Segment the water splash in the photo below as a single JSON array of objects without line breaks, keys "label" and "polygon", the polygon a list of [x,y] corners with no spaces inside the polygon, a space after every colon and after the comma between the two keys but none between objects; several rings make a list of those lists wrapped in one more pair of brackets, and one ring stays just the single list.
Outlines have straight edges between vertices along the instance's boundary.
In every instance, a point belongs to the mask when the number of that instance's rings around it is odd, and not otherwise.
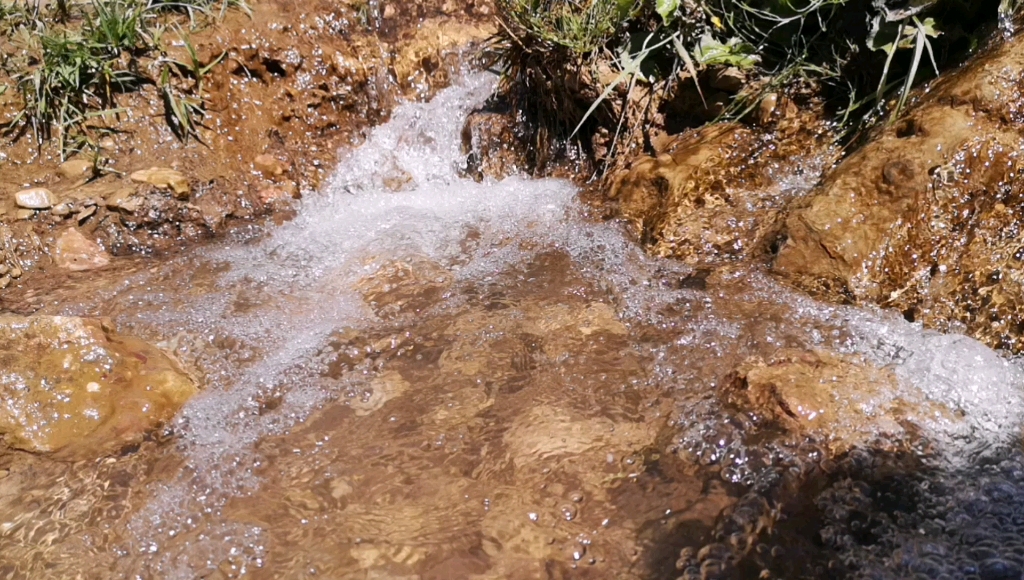
[{"label": "water splash", "polygon": [[[552,393],[513,419],[507,433],[479,445],[543,450],[542,460],[570,448],[579,454],[611,446],[612,431],[636,448],[651,444],[664,419],[656,403],[673,406],[679,419],[680,446],[691,449],[704,466],[720,465],[725,480],[752,486],[775,465],[770,453],[746,441],[715,397],[721,378],[744,360],[783,348],[823,348],[863,354],[900,377],[899,390],[880,394],[876,406],[899,400],[922,409],[935,402],[954,414],[916,417],[952,465],[969,465],[980,450],[1005,444],[1017,437],[1024,412],[1022,368],[965,336],[942,336],[878,310],[824,305],[784,287],[756,267],[725,269],[717,283],[702,291],[680,283],[694,273],[685,265],[645,255],[617,224],[590,221],[569,182],[516,177],[479,183],[461,178],[461,126],[468,112],[492,94],[495,78],[474,73],[427,103],[405,104],[359,148],[345,154],[325,190],[306,199],[297,218],[257,240],[213,248],[137,276],[107,295],[105,301],[119,306],[119,322],[162,336],[193,356],[206,375],[207,390],[189,404],[179,418],[175,476],[151,485],[144,506],[133,515],[123,556],[132,572],[187,579],[230,562],[235,568],[264,564],[273,527],[231,519],[231,501],[273,502],[273,485],[301,494],[312,480],[267,481],[268,446],[297,441],[306,421],[330,411],[342,399],[358,412],[371,413],[392,396],[433,387],[442,399],[459,385],[407,384],[367,364],[336,374],[337,350],[368,348],[346,344],[332,351],[327,345],[353,328],[397,350],[417,348],[421,327],[465,324],[472,328],[438,331],[446,340],[467,342],[468,357],[481,359],[479,376],[450,375],[451,382],[466,381],[481,410],[493,403],[495,389],[486,380],[552,381]],[[409,310],[375,308],[367,294],[403,291],[402,282],[438,290]],[[449,479],[438,488],[482,486],[488,475],[526,469],[520,456],[509,464],[487,465],[480,450],[473,477]],[[566,331],[565,319],[584,320],[585,349],[573,352],[545,351],[544,340]],[[595,416],[574,422],[569,396],[638,398],[629,412],[587,401]],[[348,493],[335,476],[357,475],[371,465],[326,461],[333,501]],[[429,448],[461,449],[480,442],[436,432]],[[431,465],[420,457],[401,464],[385,465],[414,480]],[[797,195],[813,186],[814,175],[786,181],[786,195]],[[612,481],[629,476],[638,461],[623,457],[624,471],[598,475]],[[380,529],[370,501],[353,510]],[[556,437],[563,424],[576,430],[568,443]],[[445,403],[437,416],[458,415],[458,405]],[[496,379],[498,363],[510,366],[512,378]],[[570,504],[571,526],[586,526]],[[580,560],[579,544],[572,542],[570,561]],[[561,275],[569,282],[536,290]],[[598,465],[618,465],[614,452]],[[517,343],[506,354],[501,341]],[[336,454],[346,448],[334,438]],[[322,436],[311,447],[323,449]]]}]

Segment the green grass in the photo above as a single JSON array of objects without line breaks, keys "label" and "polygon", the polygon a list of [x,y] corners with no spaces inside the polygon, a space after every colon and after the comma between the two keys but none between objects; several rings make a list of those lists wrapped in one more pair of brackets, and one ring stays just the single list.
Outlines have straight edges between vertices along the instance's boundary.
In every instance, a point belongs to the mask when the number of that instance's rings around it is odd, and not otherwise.
[{"label": "green grass", "polygon": [[[18,50],[0,57],[0,63],[21,98],[22,109],[4,125],[6,134],[17,137],[30,131],[39,144],[55,141],[62,157],[89,146],[95,133],[117,121],[119,96],[136,91],[147,84],[157,86],[163,96],[167,120],[175,134],[184,141],[198,136],[198,128],[204,113],[204,97],[202,79],[221,58],[206,64],[200,62],[183,26],[193,30],[205,20],[219,17],[229,8],[248,9],[240,0],[92,0],[86,4],[59,2],[42,7],[40,3],[13,4],[0,8],[0,31]],[[169,26],[185,41],[189,62],[182,63],[159,56],[164,52],[163,38]]]},{"label": "green grass", "polygon": [[726,66],[744,69],[749,83],[740,93],[731,95],[723,117],[740,118],[754,110],[763,95],[814,86],[833,116],[847,131],[881,116],[896,118],[906,105],[913,88],[972,50],[1001,22],[1005,28],[1019,12],[1024,0],[911,0],[902,10],[883,8],[871,0],[547,0],[498,0],[500,30],[494,42],[503,74],[502,93],[530,126],[528,134],[536,150],[587,151],[593,138],[603,132],[613,135],[607,158],[637,139],[632,128],[649,125],[659,102],[669,101],[674,93],[694,84],[704,100],[700,79]]}]

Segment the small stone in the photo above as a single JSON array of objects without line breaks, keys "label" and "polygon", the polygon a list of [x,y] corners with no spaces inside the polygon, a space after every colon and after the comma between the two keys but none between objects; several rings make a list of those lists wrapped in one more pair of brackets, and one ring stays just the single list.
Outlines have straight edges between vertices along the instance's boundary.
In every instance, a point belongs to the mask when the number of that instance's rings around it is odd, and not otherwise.
[{"label": "small stone", "polygon": [[10,272],[10,276],[15,279],[16,279],[20,278],[23,274],[23,270],[19,267],[18,266],[14,266],[11,270]]},{"label": "small stone", "polygon": [[99,148],[105,150],[113,150],[117,148],[116,141],[111,137],[105,137],[98,142]]},{"label": "small stone", "polygon": [[190,192],[190,187],[187,178],[181,173],[172,169],[154,167],[149,169],[141,170],[133,172],[130,176],[131,180],[136,182],[149,184],[162,189],[171,189],[179,199],[187,199]]},{"label": "small stone", "polygon": [[279,200],[284,200],[293,197],[283,189],[278,187],[268,187],[259,191],[257,195],[260,201],[265,205],[273,203]]},{"label": "small stone", "polygon": [[759,120],[762,125],[765,125],[769,123],[778,105],[778,95],[775,93],[766,94],[759,104]]},{"label": "small stone", "polygon": [[261,154],[254,159],[253,164],[256,169],[268,177],[274,177],[282,175],[289,168],[287,163],[269,154]]},{"label": "small stone", "polygon": [[739,69],[735,67],[728,67],[718,71],[712,75],[709,85],[716,89],[731,93],[737,93],[746,85],[746,75]]},{"label": "small stone", "polygon": [[27,220],[31,218],[35,215],[36,211],[29,209],[18,209],[15,215],[17,220]]},{"label": "small stone", "polygon": [[0,413],[0,431],[7,446],[38,453],[54,453],[60,458],[72,460],[99,458],[119,451],[126,445],[139,442],[149,432],[172,419],[183,404],[197,392],[197,386],[176,361],[157,348],[136,338],[114,332],[105,320],[91,318],[0,315],[0,356],[4,361],[4,372],[0,379],[0,396],[5,401]]},{"label": "small stone", "polygon": [[96,205],[91,205],[86,207],[76,214],[75,218],[78,223],[81,224],[90,217],[96,213]]},{"label": "small stone", "polygon": [[7,287],[11,283],[12,279],[13,278],[9,275],[2,275],[4,276],[0,276],[0,289],[3,289]]},{"label": "small stone", "polygon": [[95,166],[93,162],[85,159],[74,159],[63,162],[58,168],[58,171],[63,178],[70,179],[79,179],[84,177],[88,177],[93,173]]},{"label": "small stone", "polygon": [[72,211],[72,206],[67,203],[59,203],[53,207],[50,211],[52,215],[60,217],[65,217],[69,215]]},{"label": "small stone", "polygon": [[392,18],[396,15],[396,10],[392,4],[388,4],[384,7],[383,14],[383,18],[388,19]]},{"label": "small stone", "polygon": [[141,201],[134,195],[134,191],[130,189],[122,189],[115,192],[105,200],[105,205],[108,209],[115,210],[120,209],[132,214],[141,205]]},{"label": "small stone", "polygon": [[108,265],[110,261],[110,255],[95,242],[87,238],[77,228],[71,228],[64,231],[58,238],[54,245],[53,258],[57,266],[72,271],[84,271],[102,267]]},{"label": "small stone", "polygon": [[19,207],[29,209],[48,209],[58,202],[53,193],[47,189],[43,188],[30,188],[19,192],[15,194],[15,202]]}]

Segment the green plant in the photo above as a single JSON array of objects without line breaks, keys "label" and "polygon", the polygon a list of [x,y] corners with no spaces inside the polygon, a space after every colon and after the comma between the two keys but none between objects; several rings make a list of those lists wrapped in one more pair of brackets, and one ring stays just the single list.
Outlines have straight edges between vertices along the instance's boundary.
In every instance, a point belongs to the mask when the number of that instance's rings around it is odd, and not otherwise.
[{"label": "green plant", "polygon": [[[195,138],[201,142],[198,127],[205,112],[204,104],[205,94],[203,87],[204,80],[211,70],[223,60],[227,53],[224,52],[207,64],[202,63],[194,46],[186,34],[181,33],[188,58],[186,62],[170,59],[163,59],[160,80],[160,86],[169,125],[179,139],[186,142],[191,138]],[[186,80],[191,80],[193,84],[189,94],[185,94],[178,88],[178,84]]]},{"label": "green plant", "polygon": [[[249,11],[243,0],[91,0],[83,4],[60,2],[50,5],[42,3],[0,5],[0,32],[21,48],[26,57],[3,59],[0,63],[15,82],[23,103],[21,112],[6,123],[7,133],[31,129],[39,144],[54,138],[62,156],[90,141],[89,133],[97,128],[92,122],[100,119],[109,125],[121,111],[117,104],[118,95],[135,91],[145,85],[156,85],[163,96],[167,119],[176,135],[183,141],[196,136],[197,120],[202,118],[204,94],[201,81],[224,55],[207,64],[201,63],[187,35],[177,24],[185,15],[190,29],[194,28],[200,16],[215,16],[214,9],[219,7],[220,14],[232,7]],[[156,53],[163,52],[162,38],[168,19],[185,41],[187,56],[185,63],[158,57],[154,66],[146,66],[143,62],[152,63]],[[149,70],[159,71],[154,78]]]}]

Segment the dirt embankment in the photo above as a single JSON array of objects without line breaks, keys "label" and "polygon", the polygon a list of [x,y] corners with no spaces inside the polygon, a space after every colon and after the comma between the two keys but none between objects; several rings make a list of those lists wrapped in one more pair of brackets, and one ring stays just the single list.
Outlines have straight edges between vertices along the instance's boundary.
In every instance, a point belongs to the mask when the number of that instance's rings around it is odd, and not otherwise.
[{"label": "dirt embankment", "polygon": [[[332,170],[339,148],[360,143],[364,130],[386,119],[398,100],[425,98],[449,83],[451,74],[476,54],[473,48],[493,33],[493,8],[488,0],[458,0],[377,4],[358,1],[298,3],[281,0],[259,0],[250,4],[251,15],[234,9],[212,24],[188,35],[203,65],[216,63],[203,80],[207,111],[196,138],[183,142],[171,132],[159,87],[151,84],[117,97],[118,118],[105,117],[96,160],[80,154],[63,163],[54,142],[37,145],[30,131],[0,147],[0,288],[15,284],[25,272],[43,270],[82,270],[107,264],[111,255],[158,252],[223,232],[231,222],[291,213],[293,200],[318,187]],[[12,119],[22,105],[15,90],[0,96],[0,117]],[[182,43],[170,43],[168,58],[186,60]],[[13,78],[0,81],[13,86]]]}]

